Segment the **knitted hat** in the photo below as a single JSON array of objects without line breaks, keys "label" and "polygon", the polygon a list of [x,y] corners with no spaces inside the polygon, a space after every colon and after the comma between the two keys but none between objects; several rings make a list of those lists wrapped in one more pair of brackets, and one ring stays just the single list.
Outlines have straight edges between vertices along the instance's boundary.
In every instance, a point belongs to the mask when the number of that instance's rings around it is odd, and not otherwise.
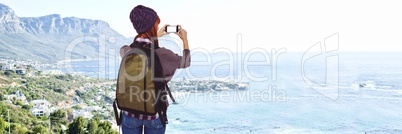
[{"label": "knitted hat", "polygon": [[157,13],[152,9],[148,7],[141,5],[139,5],[132,9],[132,10],[130,14],[130,19],[132,23],[134,28],[137,32],[138,34],[143,33],[147,31],[152,28],[157,19]]}]

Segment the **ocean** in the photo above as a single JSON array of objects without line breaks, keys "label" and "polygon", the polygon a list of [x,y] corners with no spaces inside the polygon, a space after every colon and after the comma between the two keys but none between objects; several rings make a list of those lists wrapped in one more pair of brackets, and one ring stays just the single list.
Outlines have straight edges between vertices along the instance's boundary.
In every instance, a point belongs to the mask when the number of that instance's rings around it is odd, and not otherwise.
[{"label": "ocean", "polygon": [[[304,58],[304,53],[288,52],[275,56],[271,53],[255,53],[251,54],[243,53],[239,54],[219,53],[208,56],[201,52],[197,53],[192,52],[192,62],[190,68],[178,70],[173,80],[188,79],[238,81],[248,81],[251,87],[245,91],[233,91],[198,93],[174,93],[179,104],[170,105],[168,112],[168,123],[166,133],[193,133],[197,134],[214,133],[333,133],[402,133],[402,80],[402,53],[392,52],[341,52],[331,55],[320,55]],[[89,76],[112,79],[116,78],[116,69],[119,65],[120,60],[111,60],[107,61],[73,62],[70,71],[79,72]]]}]

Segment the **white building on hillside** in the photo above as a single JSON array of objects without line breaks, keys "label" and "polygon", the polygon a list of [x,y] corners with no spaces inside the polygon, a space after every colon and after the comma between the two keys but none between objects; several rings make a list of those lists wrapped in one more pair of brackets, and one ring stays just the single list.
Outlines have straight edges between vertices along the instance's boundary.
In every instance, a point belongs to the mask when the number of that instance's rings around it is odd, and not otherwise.
[{"label": "white building on hillside", "polygon": [[14,70],[15,69],[14,64],[6,64],[6,65],[1,68],[5,70],[7,71],[8,70]]},{"label": "white building on hillside", "polygon": [[12,101],[13,99],[22,101],[23,102],[27,101],[26,100],[26,99],[25,95],[18,90],[15,94],[8,95],[4,95],[4,97],[7,101],[8,100]]},{"label": "white building on hillside", "polygon": [[30,102],[33,104],[33,107],[40,107],[49,108],[50,107],[50,103],[45,99],[41,99],[43,100],[34,100]]},{"label": "white building on hillside", "polygon": [[31,102],[33,106],[34,107],[30,110],[31,112],[35,117],[40,116],[49,116],[50,114],[50,103],[45,99],[41,100],[35,100],[31,101]]},{"label": "white building on hillside", "polygon": [[22,75],[26,74],[26,68],[22,66],[18,66],[16,69],[16,73],[20,75]]}]

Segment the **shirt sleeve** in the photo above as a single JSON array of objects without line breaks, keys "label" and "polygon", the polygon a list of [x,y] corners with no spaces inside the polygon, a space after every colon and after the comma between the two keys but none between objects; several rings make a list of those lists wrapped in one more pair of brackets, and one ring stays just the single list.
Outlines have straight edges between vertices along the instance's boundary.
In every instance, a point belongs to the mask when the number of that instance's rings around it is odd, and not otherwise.
[{"label": "shirt sleeve", "polygon": [[181,56],[172,52],[171,50],[164,48],[159,48],[161,49],[157,49],[156,51],[159,57],[161,64],[163,68],[163,72],[165,77],[169,81],[173,76],[176,70],[176,69],[185,68],[189,67],[190,65],[191,60],[190,51],[189,49],[184,49],[183,52],[183,56]]},{"label": "shirt sleeve", "polygon": [[178,61],[180,61],[180,64],[176,67],[179,68],[186,68],[190,66],[190,61],[191,59],[190,54],[190,50],[188,49],[184,49],[183,52],[183,56],[179,56],[176,54],[178,57]]}]

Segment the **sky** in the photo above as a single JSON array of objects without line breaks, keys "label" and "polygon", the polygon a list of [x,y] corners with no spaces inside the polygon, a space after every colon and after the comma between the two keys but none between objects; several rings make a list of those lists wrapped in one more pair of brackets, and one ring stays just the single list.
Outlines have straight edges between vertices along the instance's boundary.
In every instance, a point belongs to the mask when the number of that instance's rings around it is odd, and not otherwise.
[{"label": "sky", "polygon": [[[187,31],[191,49],[199,49],[215,50],[221,48],[235,50],[241,46],[239,50],[245,52],[257,48],[268,50],[284,48],[289,52],[293,51],[304,52],[319,42],[324,45],[324,39],[335,34],[339,35],[339,51],[360,51],[364,52],[381,51],[402,51],[398,46],[402,44],[402,21],[401,17],[402,10],[400,6],[402,2],[386,0],[380,1],[355,1],[341,0],[337,1],[315,0],[300,1],[296,0],[269,1],[261,0],[249,0],[245,1],[235,0],[158,0],[121,0],[117,1],[107,0],[70,0],[66,1],[34,0],[25,1],[19,0],[4,0],[0,2],[12,8],[19,17],[35,17],[53,14],[59,14],[63,17],[75,17],[106,21],[115,30],[128,38],[137,35],[128,17],[132,8],[139,4],[153,8],[161,18],[160,28],[163,24],[181,24]],[[241,43],[239,43],[239,37],[241,37]]]}]

